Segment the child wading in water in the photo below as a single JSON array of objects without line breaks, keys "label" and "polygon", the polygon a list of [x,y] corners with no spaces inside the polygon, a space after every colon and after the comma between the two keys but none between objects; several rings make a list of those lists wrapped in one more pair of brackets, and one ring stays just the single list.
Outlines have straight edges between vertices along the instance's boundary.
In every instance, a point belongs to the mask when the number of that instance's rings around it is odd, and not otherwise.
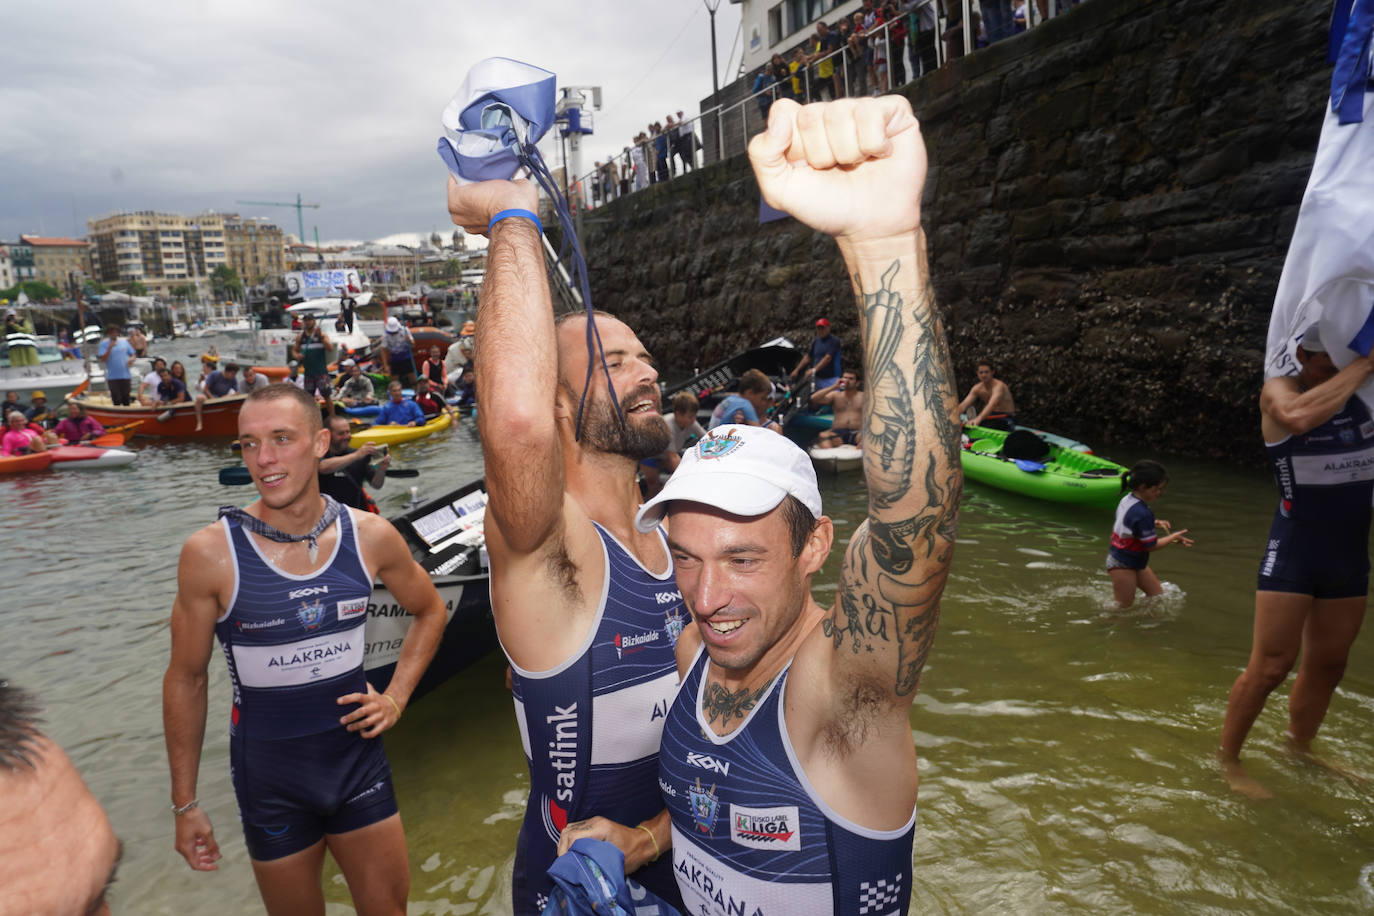
[{"label": "child wading in water", "polygon": [[[1149,598],[1162,594],[1162,588],[1157,577],[1148,567],[1149,553],[1177,541],[1190,548],[1194,541],[1186,536],[1187,528],[1172,533],[1169,522],[1156,519],[1149,505],[1162,495],[1167,485],[1168,477],[1164,467],[1155,461],[1142,460],[1122,477],[1122,489],[1129,492],[1122,498],[1117,508],[1106,565],[1112,582],[1115,601],[1120,608],[1128,608],[1133,604],[1137,587]],[[1156,526],[1168,533],[1162,538],[1156,538]]]}]

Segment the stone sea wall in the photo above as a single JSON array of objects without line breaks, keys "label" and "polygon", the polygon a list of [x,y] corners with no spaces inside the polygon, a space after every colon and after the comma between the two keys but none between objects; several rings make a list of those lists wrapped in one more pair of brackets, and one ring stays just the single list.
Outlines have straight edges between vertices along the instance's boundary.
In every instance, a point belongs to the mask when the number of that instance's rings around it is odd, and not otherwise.
[{"label": "stone sea wall", "polygon": [[[1319,134],[1329,71],[1324,59],[1328,3],[1303,0],[1089,0],[1066,15],[928,75],[904,88],[922,122],[931,164],[922,206],[933,278],[950,339],[961,393],[973,382],[976,359],[990,357],[1011,386],[1023,420],[1105,445],[1122,442],[1248,462],[1260,460],[1257,396],[1268,315]],[[736,156],[588,213],[583,235],[596,303],[629,321],[665,366],[698,367],[779,333],[805,344],[817,317],[830,316],[851,356],[859,352],[853,300],[834,242],[789,218],[759,226],[759,195],[745,156]]]}]

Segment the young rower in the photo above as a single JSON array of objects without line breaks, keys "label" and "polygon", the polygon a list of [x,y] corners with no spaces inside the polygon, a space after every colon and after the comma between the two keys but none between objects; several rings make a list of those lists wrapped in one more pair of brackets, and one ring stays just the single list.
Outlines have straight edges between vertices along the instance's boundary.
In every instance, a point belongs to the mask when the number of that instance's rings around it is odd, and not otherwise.
[{"label": "young rower", "polygon": [[[343,507],[319,491],[317,470],[330,442],[314,398],[292,385],[275,384],[250,394],[238,415],[239,441],[259,498],[246,509],[222,508],[220,520],[191,535],[182,550],[171,620],[171,659],[163,682],[163,709],[177,850],[194,870],[215,870],[220,854],[208,816],[198,805],[196,789],[207,707],[207,666],[217,636],[228,659],[235,693],[230,719],[231,774],[254,875],[270,914],[324,914],[321,869],[326,847],[338,863],[360,914],[404,914],[409,885],[406,844],[380,735],[396,724],[439,642],[446,619],[443,602],[393,526],[380,517]],[[364,624],[375,577],[417,618],[404,643],[394,676],[383,694],[368,684],[363,670]]]}]

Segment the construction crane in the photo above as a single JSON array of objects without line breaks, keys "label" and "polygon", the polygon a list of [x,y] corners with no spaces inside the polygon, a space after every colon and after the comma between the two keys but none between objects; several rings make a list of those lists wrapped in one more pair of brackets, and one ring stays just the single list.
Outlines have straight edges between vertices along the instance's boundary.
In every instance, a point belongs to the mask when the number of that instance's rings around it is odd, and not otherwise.
[{"label": "construction crane", "polygon": [[320,209],[319,204],[301,202],[301,196],[298,192],[296,203],[284,202],[246,201],[240,200],[235,203],[246,205],[271,206],[293,207],[298,211],[299,241],[303,246],[305,240],[303,225],[303,208],[309,208]]}]

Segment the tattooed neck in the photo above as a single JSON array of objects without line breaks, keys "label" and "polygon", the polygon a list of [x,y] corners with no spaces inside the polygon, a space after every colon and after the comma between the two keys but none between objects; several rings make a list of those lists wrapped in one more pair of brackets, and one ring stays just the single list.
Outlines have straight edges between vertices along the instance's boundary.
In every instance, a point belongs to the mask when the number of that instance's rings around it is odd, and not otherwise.
[{"label": "tattooed neck", "polygon": [[772,680],[756,689],[742,688],[736,691],[732,691],[716,683],[707,682],[702,700],[702,710],[706,715],[708,723],[714,727],[719,719],[719,728],[724,729],[734,720],[743,720],[755,706],[766,694]]}]

